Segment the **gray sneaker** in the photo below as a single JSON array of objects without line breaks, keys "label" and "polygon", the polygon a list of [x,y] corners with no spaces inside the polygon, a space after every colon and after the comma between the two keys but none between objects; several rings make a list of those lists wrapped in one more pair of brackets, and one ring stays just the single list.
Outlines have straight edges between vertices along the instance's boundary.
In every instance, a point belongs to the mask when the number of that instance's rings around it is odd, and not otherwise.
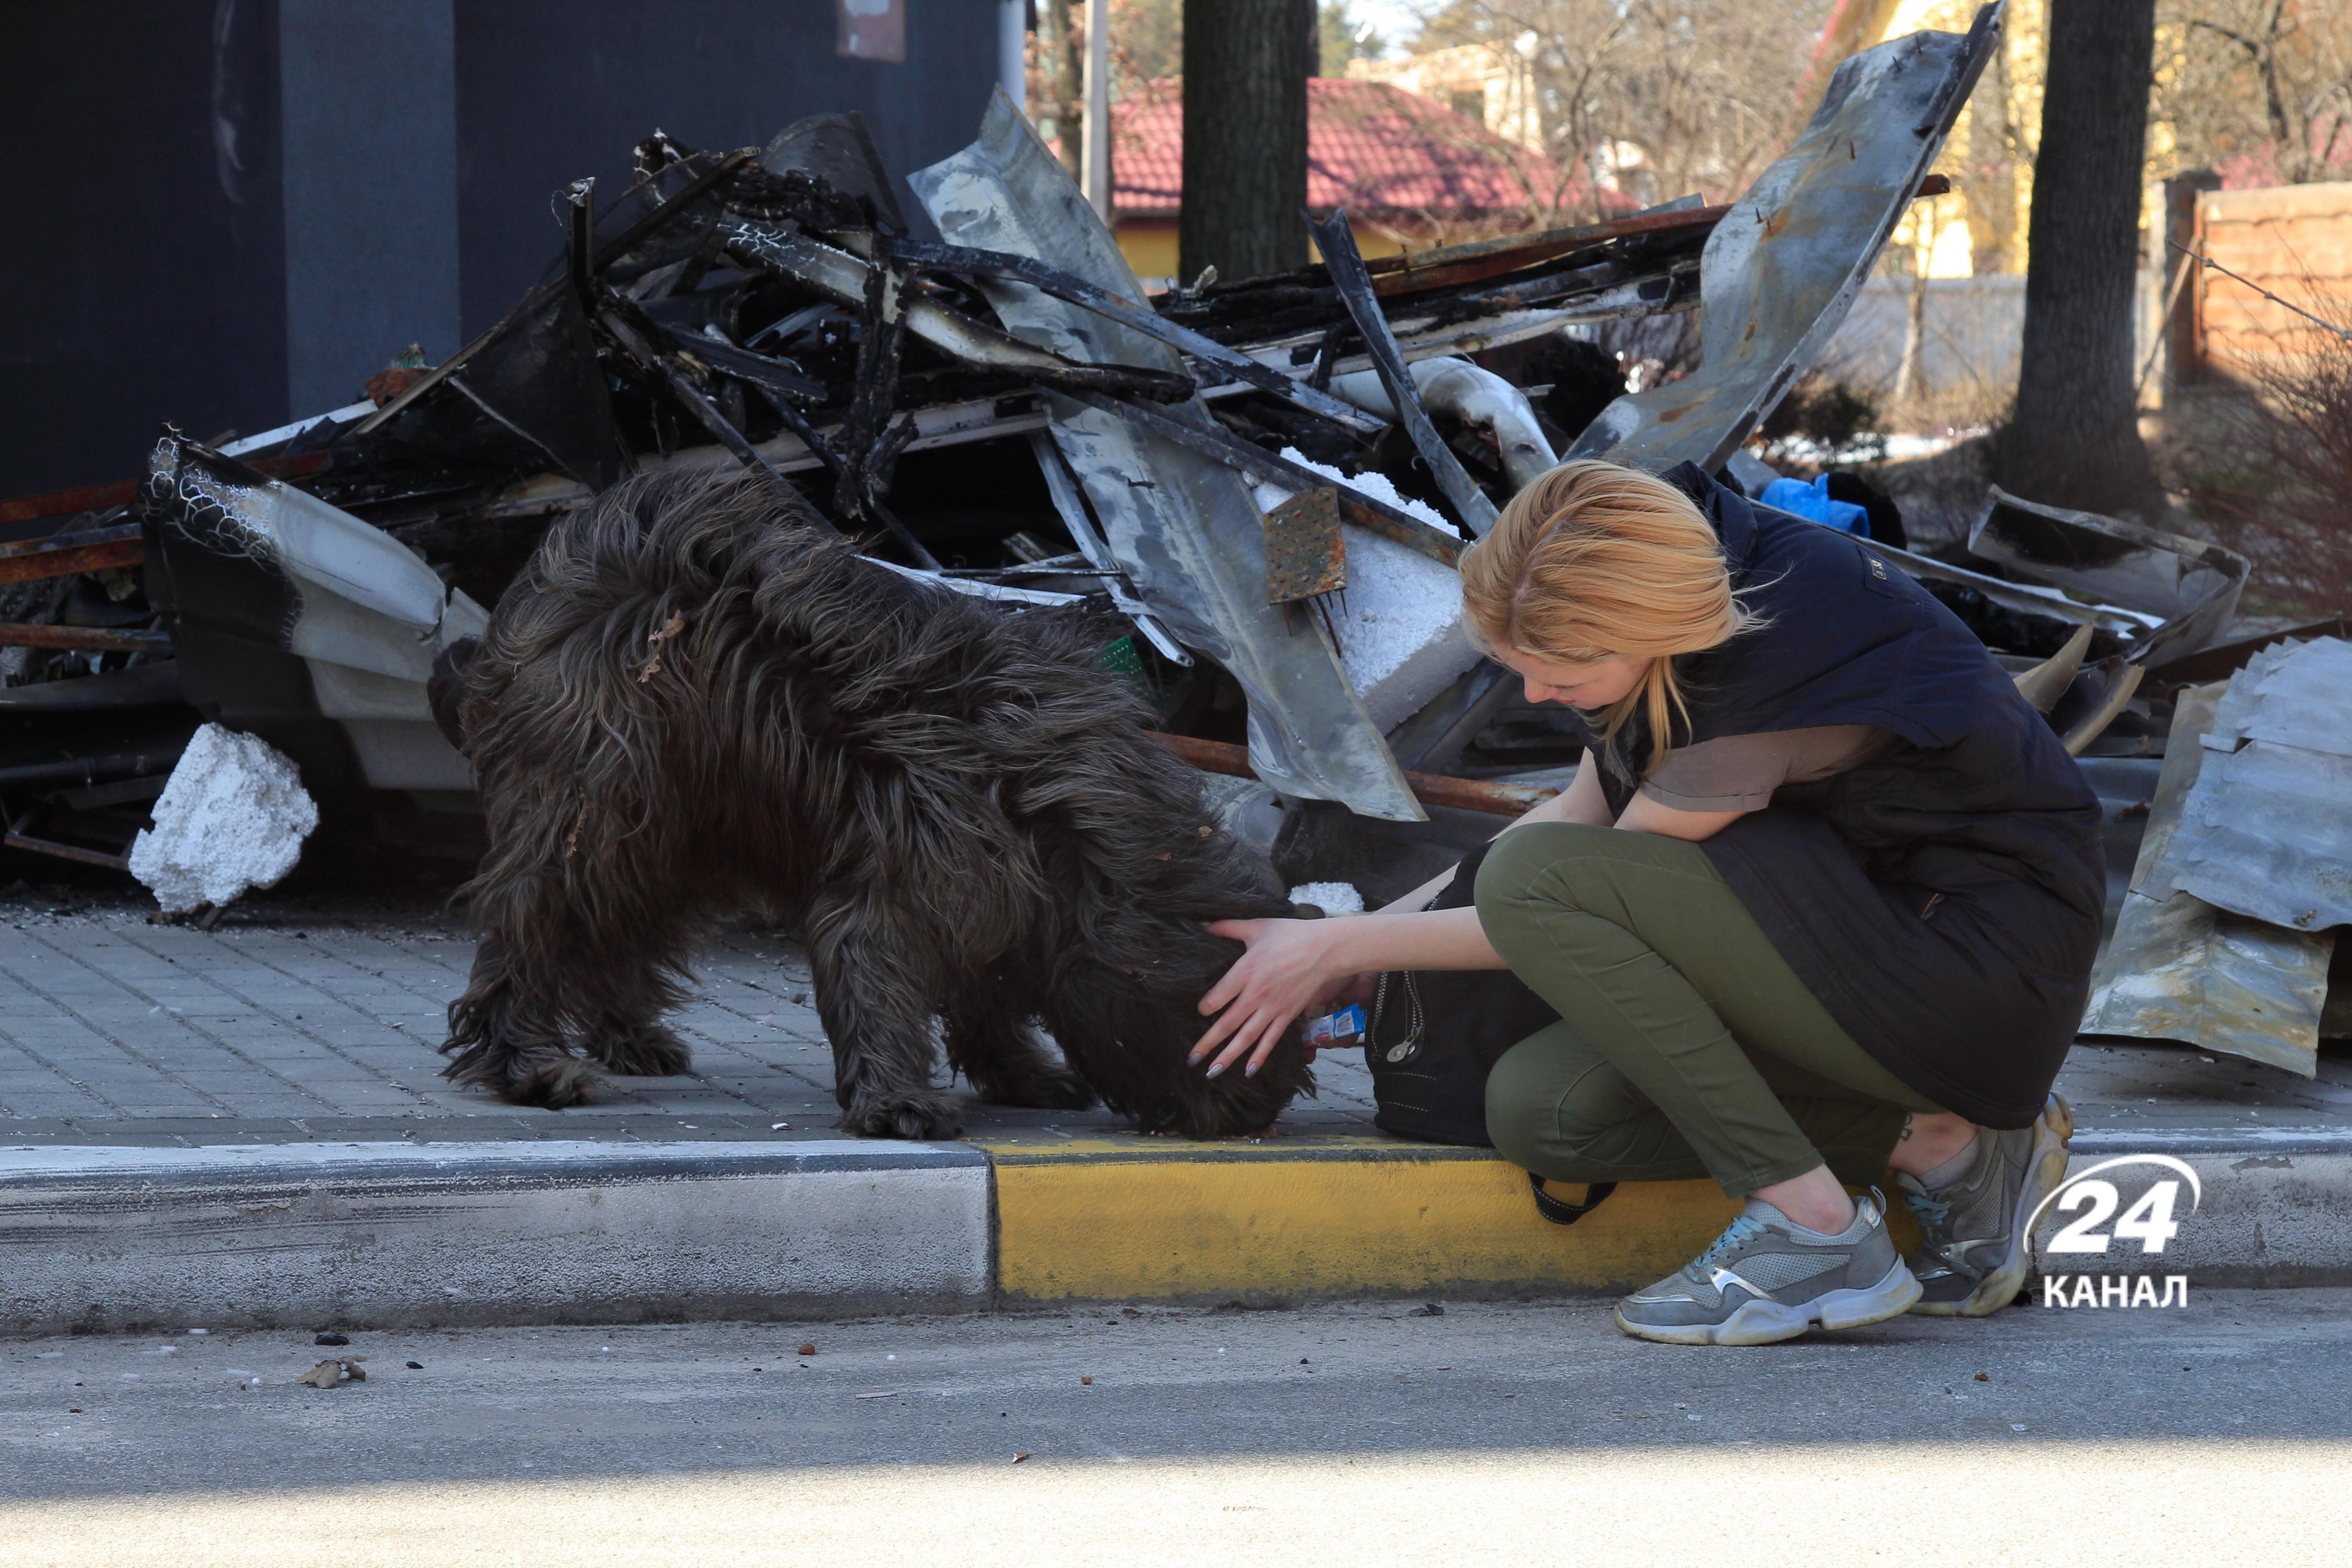
[{"label": "gray sneaker", "polygon": [[2022,1287],[2032,1264],[2032,1239],[2024,1222],[2065,1178],[2074,1119],[2066,1100],[2053,1094],[2036,1122],[2024,1130],[1979,1131],[1973,1162],[1962,1178],[1931,1192],[1911,1174],[1898,1173],[1900,1187],[1923,1232],[1923,1245],[1910,1261],[1924,1293],[1912,1310],[1926,1315],[1988,1316],[2011,1302]]},{"label": "gray sneaker", "polygon": [[1670,1343],[1749,1345],[1770,1343],[1796,1337],[1816,1324],[1834,1331],[1899,1317],[1917,1300],[1921,1290],[1886,1235],[1882,1195],[1874,1190],[1870,1197],[1857,1199],[1854,1223],[1836,1237],[1801,1235],[1776,1208],[1753,1199],[1717,1240],[1684,1269],[1620,1300],[1615,1321],[1629,1335]]}]

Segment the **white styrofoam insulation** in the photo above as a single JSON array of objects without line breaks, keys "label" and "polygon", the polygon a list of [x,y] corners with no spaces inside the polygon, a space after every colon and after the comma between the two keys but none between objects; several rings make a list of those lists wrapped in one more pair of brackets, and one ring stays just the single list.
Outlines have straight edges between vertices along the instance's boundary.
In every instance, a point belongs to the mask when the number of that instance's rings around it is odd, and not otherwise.
[{"label": "white styrofoam insulation", "polygon": [[318,826],[319,813],[292,761],[260,739],[206,723],[199,729],[183,753],[152,812],[154,826],[137,835],[128,857],[131,874],[154,893],[163,910],[180,914],[207,905],[225,905],[252,888],[272,886],[294,868],[305,839]]},{"label": "white styrofoam insulation", "polygon": [[1312,882],[1291,888],[1287,895],[1291,903],[1312,905],[1323,910],[1327,915],[1362,913],[1367,906],[1362,895],[1353,884],[1345,882]]},{"label": "white styrofoam insulation", "polygon": [[[1342,666],[1373,724],[1385,733],[1426,705],[1481,657],[1463,635],[1459,574],[1406,546],[1343,521],[1342,529],[1348,570],[1348,586],[1330,606],[1339,634]],[[1388,503],[1458,537],[1459,531],[1425,503],[1401,498],[1385,477],[1375,472],[1350,477],[1288,448],[1282,457],[1360,493]],[[1261,511],[1278,505],[1294,492],[1268,483],[1253,491]]]}]

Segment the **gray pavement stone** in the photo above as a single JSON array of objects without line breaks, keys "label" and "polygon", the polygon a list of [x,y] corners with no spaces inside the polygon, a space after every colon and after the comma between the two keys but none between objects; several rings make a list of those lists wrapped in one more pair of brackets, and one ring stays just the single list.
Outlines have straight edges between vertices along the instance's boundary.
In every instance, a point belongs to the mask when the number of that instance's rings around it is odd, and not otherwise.
[{"label": "gray pavement stone", "polygon": [[[0,895],[0,1142],[182,1145],[372,1139],[681,1141],[814,1138],[833,1132],[832,1063],[802,952],[772,931],[723,931],[699,957],[691,999],[670,1021],[696,1052],[695,1073],[674,1079],[617,1079],[606,1102],[558,1114],[509,1106],[438,1078],[446,1006],[464,986],[473,945],[460,921],[430,900],[262,894],[238,904],[215,931],[151,923],[143,897],[47,889]],[[2179,1047],[2080,1045],[2061,1080],[2084,1126],[2122,1132],[2216,1129],[2352,1130],[2352,1055],[2324,1049],[2315,1082]],[[1370,1132],[1374,1102],[1361,1060],[1339,1055],[1318,1064],[1319,1096],[1297,1103],[1282,1121],[1290,1133]],[[1109,1114],[1004,1110],[967,1102],[968,1133],[1045,1130],[1083,1136],[1122,1125]]]}]

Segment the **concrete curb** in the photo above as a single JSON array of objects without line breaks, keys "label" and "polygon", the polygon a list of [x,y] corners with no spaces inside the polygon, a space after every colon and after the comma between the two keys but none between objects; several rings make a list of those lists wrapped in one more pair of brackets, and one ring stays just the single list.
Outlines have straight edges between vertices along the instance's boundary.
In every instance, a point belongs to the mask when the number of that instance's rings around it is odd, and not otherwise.
[{"label": "concrete curb", "polygon": [[[2176,1216],[2180,1230],[2160,1255],[2144,1255],[2136,1244],[2112,1242],[2106,1254],[2071,1256],[2051,1252],[2047,1246],[2069,1216],[2048,1217],[2037,1230],[2044,1274],[2187,1274],[2193,1287],[2290,1288],[2352,1285],[2352,1133],[2303,1129],[2230,1129],[2141,1136],[2100,1129],[2076,1132],[2069,1177],[2081,1176],[2101,1162],[2132,1154],[2165,1154],[2184,1162],[2199,1176],[2203,1199],[2192,1214],[2184,1196]],[[2128,1205],[2157,1171],[2127,1168],[2115,1174]]]},{"label": "concrete curb", "polygon": [[[43,1148],[0,1150],[0,1332],[157,1330],[191,1326],[398,1326],[837,1317],[1103,1300],[1263,1305],[1318,1298],[1560,1295],[1622,1291],[1679,1268],[1736,1210],[1709,1183],[1630,1184],[1573,1227],[1538,1216],[1522,1173],[1487,1152],[1351,1136],[1202,1146],[1123,1134],[1099,1138],[1006,1137],[961,1145],[835,1140],[750,1143],[358,1143],[194,1149]],[[2119,1241],[2105,1254],[2043,1257],[2050,1274],[2188,1274],[2193,1288],[2352,1284],[2352,1132],[2232,1127],[2153,1134],[2087,1129],[2075,1136],[2074,1173],[2122,1154],[2168,1154],[2196,1172],[2202,1196],[2160,1256]],[[2076,1215],[2052,1213],[2039,1229],[2043,1243]],[[2122,1178],[2127,1205],[2155,1171]],[[1897,1205],[1898,1241],[1916,1237]]]},{"label": "concrete curb", "polygon": [[843,1140],[786,1143],[329,1144],[192,1149],[47,1148],[0,1152],[0,1331],[116,1331],[187,1326],[371,1326],[837,1316],[885,1310],[970,1309],[989,1300],[989,1165],[967,1145],[886,1144]]}]

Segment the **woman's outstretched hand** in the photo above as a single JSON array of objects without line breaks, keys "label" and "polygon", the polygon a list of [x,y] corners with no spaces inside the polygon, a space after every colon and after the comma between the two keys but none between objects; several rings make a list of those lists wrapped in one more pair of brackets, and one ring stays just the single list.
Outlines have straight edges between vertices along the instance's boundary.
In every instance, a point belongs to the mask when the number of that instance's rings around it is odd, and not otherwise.
[{"label": "woman's outstretched hand", "polygon": [[1339,955],[1341,920],[1304,921],[1267,919],[1217,921],[1205,928],[1213,935],[1244,942],[1248,950],[1201,1001],[1198,1010],[1215,1018],[1188,1057],[1195,1066],[1214,1053],[1206,1073],[1214,1078],[1246,1056],[1245,1074],[1254,1076],[1297,1019],[1311,1008],[1325,1010],[1370,994],[1370,977],[1351,973]]}]

